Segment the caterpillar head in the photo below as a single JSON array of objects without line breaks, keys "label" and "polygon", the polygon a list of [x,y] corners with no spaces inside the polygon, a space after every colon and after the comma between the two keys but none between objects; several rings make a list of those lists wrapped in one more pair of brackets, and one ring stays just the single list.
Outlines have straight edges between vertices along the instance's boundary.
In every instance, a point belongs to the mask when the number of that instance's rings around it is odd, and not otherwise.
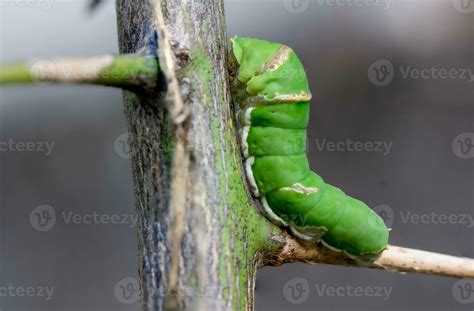
[{"label": "caterpillar head", "polygon": [[231,41],[232,47],[229,59],[230,65],[230,71],[231,89],[235,98],[241,105],[254,104],[264,104],[270,102],[294,102],[309,101],[311,97],[305,70],[302,64],[292,49],[287,46],[262,40],[251,38],[234,37]]}]

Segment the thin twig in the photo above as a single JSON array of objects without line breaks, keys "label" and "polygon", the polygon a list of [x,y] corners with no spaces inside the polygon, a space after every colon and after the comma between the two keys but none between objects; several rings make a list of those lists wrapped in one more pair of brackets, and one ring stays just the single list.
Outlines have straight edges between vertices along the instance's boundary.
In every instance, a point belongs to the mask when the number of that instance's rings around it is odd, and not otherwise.
[{"label": "thin twig", "polygon": [[108,55],[94,57],[84,58],[41,60],[33,62],[20,62],[4,64],[0,64],[0,86],[4,85],[19,84],[28,84],[47,85],[55,83],[94,84],[126,88],[154,89],[157,85],[158,79],[159,67],[157,59],[153,57],[129,54],[116,56]]},{"label": "thin twig", "polygon": [[285,234],[277,239],[283,246],[276,257],[266,258],[264,264],[269,265],[280,265],[284,263],[295,262],[303,262],[313,264],[328,264],[372,268],[398,272],[414,272],[454,277],[459,278],[474,278],[474,259],[451,256],[437,253],[407,248],[389,245],[387,249],[374,261],[370,262],[364,262],[353,260],[341,252],[335,252],[319,244],[308,246],[304,245],[287,234]]}]

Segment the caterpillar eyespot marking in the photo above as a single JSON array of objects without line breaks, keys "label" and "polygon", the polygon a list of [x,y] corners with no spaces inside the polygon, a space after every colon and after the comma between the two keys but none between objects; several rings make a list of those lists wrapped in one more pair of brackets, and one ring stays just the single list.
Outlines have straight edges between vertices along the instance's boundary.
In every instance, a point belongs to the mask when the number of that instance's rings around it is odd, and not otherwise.
[{"label": "caterpillar eyespot marking", "polygon": [[287,227],[293,235],[302,240],[321,243],[334,251],[343,252],[355,260],[362,262],[374,259],[385,249],[388,243],[389,231],[380,217],[364,203],[347,195],[341,189],[325,183],[321,177],[310,170],[306,152],[306,131],[309,120],[309,111],[311,96],[304,68],[293,50],[287,46],[258,39],[235,37],[231,40],[232,47],[229,58],[231,90],[236,109],[242,152],[245,162],[245,171],[251,192],[259,201],[259,211],[276,225]]}]

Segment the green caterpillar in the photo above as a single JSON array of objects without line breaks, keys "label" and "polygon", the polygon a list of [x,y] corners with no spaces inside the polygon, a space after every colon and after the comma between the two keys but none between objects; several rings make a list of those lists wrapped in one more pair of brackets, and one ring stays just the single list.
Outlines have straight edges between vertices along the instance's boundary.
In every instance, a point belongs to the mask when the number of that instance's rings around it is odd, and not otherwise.
[{"label": "green caterpillar", "polygon": [[350,256],[357,259],[372,259],[379,255],[386,247],[388,242],[388,231],[382,219],[364,203],[347,195],[340,189],[325,183],[321,177],[310,170],[306,150],[306,129],[308,124],[311,95],[303,66],[294,52],[286,46],[257,39],[236,37],[231,40],[232,48],[230,55],[230,73],[232,96],[238,105],[237,109],[243,157],[245,158],[245,169],[251,190],[261,203],[260,211],[275,223],[289,228],[294,235],[301,239],[313,241],[320,241],[326,246],[337,251],[343,251]]}]

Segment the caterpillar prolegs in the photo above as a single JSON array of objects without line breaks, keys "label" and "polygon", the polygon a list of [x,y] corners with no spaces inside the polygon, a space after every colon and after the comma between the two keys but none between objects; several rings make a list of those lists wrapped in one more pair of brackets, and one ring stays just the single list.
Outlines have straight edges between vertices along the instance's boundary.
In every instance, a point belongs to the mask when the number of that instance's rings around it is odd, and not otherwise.
[{"label": "caterpillar prolegs", "polygon": [[301,239],[313,241],[320,241],[329,248],[346,253],[350,256],[360,259],[369,259],[375,257],[386,248],[388,241],[388,231],[382,219],[364,203],[347,195],[340,189],[325,183],[321,177],[310,170],[306,150],[306,129],[308,124],[311,95],[303,66],[294,52],[287,46],[256,39],[235,37],[231,40],[230,67],[231,88],[234,101],[238,105],[237,109],[243,157],[245,158],[245,169],[250,188],[261,204],[261,212],[274,222],[280,225],[289,227],[294,235]]}]

